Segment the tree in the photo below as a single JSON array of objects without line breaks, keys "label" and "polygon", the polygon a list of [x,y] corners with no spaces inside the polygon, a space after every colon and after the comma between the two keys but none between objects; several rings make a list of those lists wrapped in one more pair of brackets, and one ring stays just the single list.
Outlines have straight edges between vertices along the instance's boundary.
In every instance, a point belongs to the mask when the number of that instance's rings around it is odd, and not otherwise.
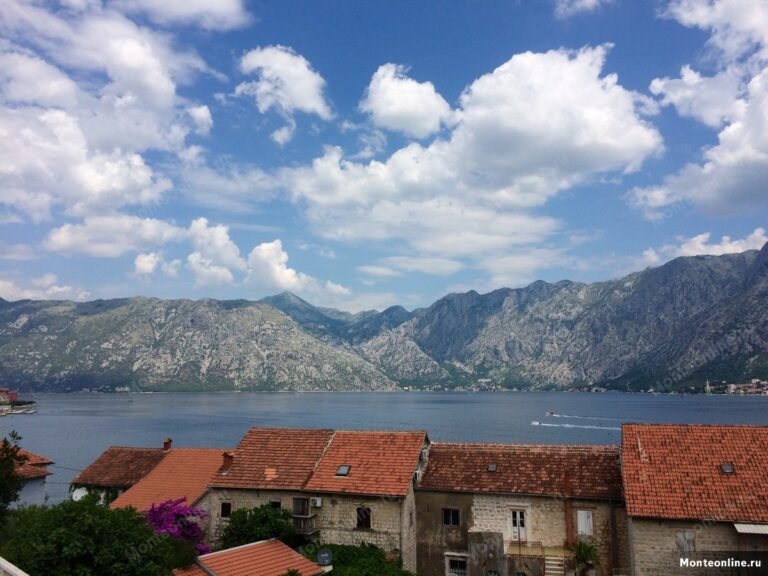
[{"label": "tree", "polygon": [[363,544],[359,546],[345,545],[329,545],[321,544],[316,546],[311,550],[306,550],[304,555],[315,562],[316,550],[323,549],[331,553],[334,576],[414,576],[411,572],[404,570],[400,559],[388,559],[385,552],[376,546],[368,544]]},{"label": "tree", "polygon": [[175,559],[174,564],[181,566],[192,564],[197,555],[212,551],[204,541],[205,532],[198,521],[206,518],[207,514],[204,510],[184,505],[186,497],[175,500],[170,500],[157,504],[153,504],[145,516],[146,521],[156,534],[167,536],[171,538],[179,557]]},{"label": "tree", "polygon": [[23,485],[22,479],[17,473],[17,466],[25,462],[27,458],[21,452],[19,445],[21,438],[15,431],[11,431],[8,436],[3,438],[2,443],[0,443],[0,523],[7,513],[11,503],[16,501]]},{"label": "tree", "polygon": [[173,567],[173,546],[169,537],[154,533],[142,514],[130,508],[113,510],[99,504],[97,496],[89,496],[79,501],[69,500],[51,507],[31,506],[12,511],[0,537],[0,554],[32,576],[114,576],[167,576]]},{"label": "tree", "polygon": [[221,543],[221,548],[225,549],[271,538],[277,538],[289,544],[293,543],[296,532],[292,522],[292,516],[289,511],[267,505],[250,509],[239,509],[232,512],[228,523],[222,534]]},{"label": "tree", "polygon": [[599,553],[596,546],[584,540],[579,540],[572,548],[574,558],[576,574],[579,576],[583,576],[585,574],[592,568],[599,565]]}]

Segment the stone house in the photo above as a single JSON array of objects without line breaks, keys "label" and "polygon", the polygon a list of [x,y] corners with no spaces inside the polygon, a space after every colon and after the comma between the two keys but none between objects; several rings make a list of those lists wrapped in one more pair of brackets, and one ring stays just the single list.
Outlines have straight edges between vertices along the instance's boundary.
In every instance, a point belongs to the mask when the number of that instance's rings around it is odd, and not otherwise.
[{"label": "stone house", "polygon": [[[627,511],[631,560],[631,575],[636,576],[652,576],[702,573],[689,563],[693,560],[726,560],[735,556],[749,561],[760,558],[752,554],[762,552],[763,570],[743,570],[744,574],[765,573],[765,560],[768,547],[768,426],[672,425],[625,424],[622,429],[622,472]],[[738,570],[726,568],[721,571],[709,568],[706,574],[739,574]]]},{"label": "stone house", "polygon": [[172,447],[172,442],[170,438],[165,438],[162,448],[149,448],[114,446],[108,448],[94,461],[71,481],[70,488],[73,500],[79,500],[88,494],[98,494],[102,502],[109,503],[147,475],[170,451]]},{"label": "stone house", "polygon": [[211,482],[208,496],[211,513],[211,532],[214,542],[234,509],[270,505],[291,511],[297,531],[310,539],[326,543],[355,545],[369,543],[400,556],[406,569],[416,570],[416,515],[413,480],[425,462],[429,441],[425,432],[385,432],[252,428],[245,435],[235,450],[225,458],[224,464]]},{"label": "stone house", "polygon": [[618,574],[627,563],[626,520],[622,498],[619,447],[603,446],[554,446],[433,443],[430,448],[427,466],[416,488],[418,576],[537,576],[565,574],[571,565],[570,547],[580,539],[597,546],[600,559],[598,574]]}]

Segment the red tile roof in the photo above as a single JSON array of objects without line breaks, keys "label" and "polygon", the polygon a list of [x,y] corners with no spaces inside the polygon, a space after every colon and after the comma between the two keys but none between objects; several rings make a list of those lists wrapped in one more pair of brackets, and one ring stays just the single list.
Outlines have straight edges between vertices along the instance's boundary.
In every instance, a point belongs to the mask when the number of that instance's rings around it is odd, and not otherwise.
[{"label": "red tile roof", "polygon": [[[768,426],[679,425],[625,424],[622,428],[622,452],[623,474],[627,511],[630,516],[639,517],[754,522],[768,522]],[[733,474],[725,474],[720,467],[724,464],[732,464]]]},{"label": "red tile roof", "polygon": [[160,448],[140,448],[113,446],[104,451],[98,458],[72,480],[72,485],[127,488],[133,485],[146,475],[168,454]]},{"label": "red tile roof", "polygon": [[[589,446],[433,443],[430,449],[428,463],[418,487],[425,490],[535,495],[597,499],[621,498],[621,477],[619,451],[618,446]],[[496,468],[495,473],[488,470],[493,464]]]},{"label": "red tile roof", "polygon": [[26,481],[46,477],[52,473],[46,469],[48,465],[55,463],[46,457],[36,454],[24,449],[20,449],[20,454],[26,458],[24,462],[15,464],[15,470],[16,474]]},{"label": "red tile roof", "polygon": [[186,504],[191,506],[205,494],[209,483],[222,464],[224,450],[204,448],[172,448],[166,455],[150,472],[110,504],[111,508],[133,507],[140,511],[147,511],[151,506],[171,499],[186,498]]},{"label": "red tile roof", "polygon": [[217,474],[212,482],[212,486],[253,489],[301,489],[307,481],[333,436],[333,430],[317,429],[288,429],[252,428],[244,436],[234,452],[234,461],[228,472]]},{"label": "red tile roof", "polygon": [[[427,439],[426,432],[403,432],[337,431],[314,472],[304,487],[305,491],[329,493],[346,493],[363,495],[406,496],[408,492],[419,461],[420,452]],[[348,476],[336,476],[339,466],[349,466]]]},{"label": "red tile roof", "polygon": [[[292,569],[296,570],[303,576],[318,576],[323,574],[323,569],[318,565],[308,560],[278,540],[267,540],[201,556],[197,560],[217,576],[281,576]],[[173,571],[173,576],[207,576],[204,570],[197,566]]]}]

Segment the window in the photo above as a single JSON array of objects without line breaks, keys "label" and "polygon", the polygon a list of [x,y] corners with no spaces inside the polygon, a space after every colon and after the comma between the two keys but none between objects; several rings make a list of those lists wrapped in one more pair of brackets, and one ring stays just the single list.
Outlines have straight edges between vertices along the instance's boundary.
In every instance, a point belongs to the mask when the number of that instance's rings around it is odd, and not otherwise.
[{"label": "window", "polygon": [[309,516],[309,498],[293,498],[293,516]]},{"label": "window", "polygon": [[357,523],[356,527],[359,529],[371,529],[371,509],[366,507],[358,507],[357,510]]},{"label": "window", "polygon": [[271,508],[280,509],[281,507],[281,500],[277,499],[279,500],[271,500],[269,501],[269,505]]},{"label": "window", "polygon": [[591,537],[593,534],[593,512],[590,510],[577,510],[577,534],[580,536]]},{"label": "window", "polygon": [[409,526],[413,526],[414,522],[414,514],[412,510],[410,513],[409,511]]},{"label": "window", "polygon": [[468,573],[467,568],[467,560],[464,558],[448,557],[446,558],[447,570],[447,576],[467,576]]},{"label": "window", "polygon": [[228,518],[231,516],[232,508],[232,502],[221,502],[220,507],[220,518]]},{"label": "window", "polygon": [[459,526],[460,522],[459,510],[455,509],[443,508],[442,513],[443,520],[442,522],[444,526]]},{"label": "window", "polygon": [[349,475],[351,469],[351,465],[342,465],[340,466],[339,466],[336,472],[336,476],[340,476],[345,477]]},{"label": "window", "polygon": [[676,534],[676,543],[678,551],[680,557],[688,557],[691,553],[695,552],[695,532],[692,530],[687,530],[685,531],[678,531]]}]

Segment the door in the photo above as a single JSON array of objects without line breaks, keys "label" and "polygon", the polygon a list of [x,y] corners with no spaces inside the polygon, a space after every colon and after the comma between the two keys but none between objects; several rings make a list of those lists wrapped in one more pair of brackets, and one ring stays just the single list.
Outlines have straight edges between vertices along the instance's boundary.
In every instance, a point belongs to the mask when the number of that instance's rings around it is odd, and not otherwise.
[{"label": "door", "polygon": [[514,541],[527,541],[526,515],[524,510],[512,510],[509,521],[511,538]]}]

